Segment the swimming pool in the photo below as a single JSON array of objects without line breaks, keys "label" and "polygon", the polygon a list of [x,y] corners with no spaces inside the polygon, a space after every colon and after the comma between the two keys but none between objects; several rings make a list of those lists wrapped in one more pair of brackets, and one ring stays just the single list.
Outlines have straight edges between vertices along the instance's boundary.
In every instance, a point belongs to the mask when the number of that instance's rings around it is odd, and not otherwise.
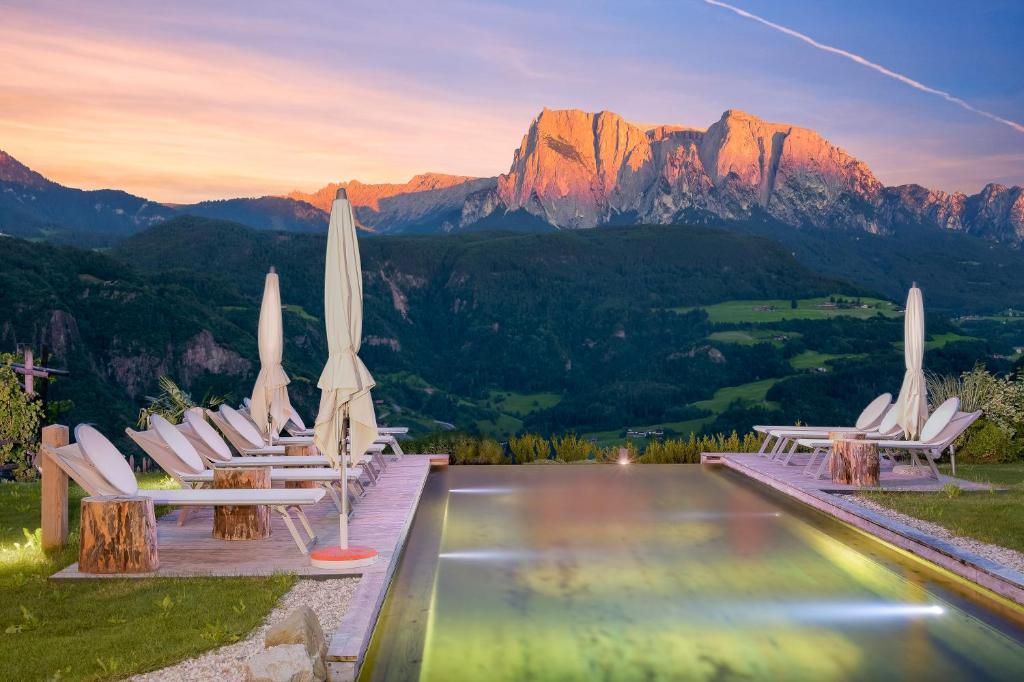
[{"label": "swimming pool", "polygon": [[1024,679],[1024,637],[1019,612],[977,593],[963,583],[826,516],[729,471],[692,465],[456,467],[430,474],[410,537],[374,632],[360,680],[749,680]]}]

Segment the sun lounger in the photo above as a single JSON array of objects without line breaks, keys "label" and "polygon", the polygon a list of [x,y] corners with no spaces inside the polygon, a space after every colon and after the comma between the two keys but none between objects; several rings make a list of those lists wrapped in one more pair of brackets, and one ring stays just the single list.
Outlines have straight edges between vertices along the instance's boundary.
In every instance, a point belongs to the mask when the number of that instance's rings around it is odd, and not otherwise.
[{"label": "sun lounger", "polygon": [[[969,413],[959,412],[959,398],[950,398],[934,411],[922,428],[919,440],[873,439],[880,450],[908,451],[915,466],[922,466],[918,454],[923,454],[930,468],[932,475],[937,479],[941,478],[935,463],[944,451],[950,450],[951,458],[955,456],[954,443],[982,414],[981,410]],[[816,475],[820,478],[831,453],[831,442],[826,440],[808,439],[799,439],[798,444],[805,447],[827,451],[827,456]]]},{"label": "sun lounger", "polygon": [[[408,434],[408,427],[378,427],[378,439],[375,444],[381,446],[381,453],[385,447],[389,447],[397,458],[401,459],[404,454],[396,436]],[[314,436],[314,429],[308,428],[297,411],[293,408],[284,428],[292,437],[304,437],[308,438]],[[384,466],[383,457],[380,464]]]},{"label": "sun lounger", "polygon": [[[151,430],[139,431],[129,428],[125,429],[126,434],[166,472],[185,487],[201,488],[212,484],[215,472],[207,467],[207,463],[189,441],[175,426],[159,415],[154,415],[150,420]],[[293,465],[286,468],[270,468],[271,482],[314,482],[325,488],[340,512],[342,506],[335,487],[341,484],[341,475],[336,469],[327,467],[325,463],[316,461],[317,468],[299,468]],[[251,466],[272,466],[265,458],[252,458]],[[361,488],[356,472],[350,470],[348,478]],[[284,460],[295,459],[284,455]]]},{"label": "sun lounger", "polygon": [[[758,453],[773,458],[783,457],[788,465],[793,452],[792,441],[797,438],[826,438],[830,432],[847,431],[867,432],[874,429],[882,420],[892,404],[892,397],[890,393],[883,393],[875,398],[864,408],[853,426],[779,426],[757,425],[753,427],[756,432],[765,434],[765,438]],[[791,451],[787,453],[786,447],[791,447]]]},{"label": "sun lounger", "polygon": [[[218,428],[239,453],[244,456],[285,456],[285,445],[261,447],[262,437],[256,427],[237,411],[227,405],[222,404],[217,412],[208,409],[203,412]],[[375,467],[368,456],[354,460],[353,465],[361,467],[372,485],[376,485],[381,471]],[[196,417],[185,416],[193,428],[197,428]],[[370,447],[379,453],[382,447]],[[323,464],[327,465],[326,458]]]},{"label": "sun lounger", "polygon": [[[323,489],[297,489],[285,488],[261,489],[209,489],[147,490],[139,489],[134,473],[123,456],[111,442],[92,426],[82,424],[75,428],[76,443],[59,448],[44,447],[57,465],[92,496],[115,495],[142,496],[151,498],[155,504],[182,507],[211,506],[215,505],[248,506],[264,505],[280,515],[300,551],[305,555],[318,540],[301,508],[318,503],[326,493]],[[303,528],[308,540],[301,538],[292,517],[293,512]]]}]

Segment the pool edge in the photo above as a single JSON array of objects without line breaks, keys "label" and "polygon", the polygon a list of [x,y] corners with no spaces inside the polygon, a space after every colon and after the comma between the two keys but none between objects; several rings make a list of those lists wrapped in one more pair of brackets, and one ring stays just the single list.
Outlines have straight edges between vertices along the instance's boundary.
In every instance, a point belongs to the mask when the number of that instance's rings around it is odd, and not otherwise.
[{"label": "pool edge", "polygon": [[701,464],[724,466],[839,520],[867,534],[927,561],[1018,607],[1024,607],[1024,574],[962,549],[931,535],[842,499],[842,496],[820,491],[803,490],[745,465],[742,460],[756,455],[736,453],[702,453]]},{"label": "pool edge", "polygon": [[398,536],[394,550],[386,563],[369,567],[362,575],[342,620],[333,633],[326,657],[327,670],[329,682],[352,682],[357,678],[383,603],[402,555],[430,470],[440,462],[434,463],[437,456],[409,455],[405,457],[430,457]]}]

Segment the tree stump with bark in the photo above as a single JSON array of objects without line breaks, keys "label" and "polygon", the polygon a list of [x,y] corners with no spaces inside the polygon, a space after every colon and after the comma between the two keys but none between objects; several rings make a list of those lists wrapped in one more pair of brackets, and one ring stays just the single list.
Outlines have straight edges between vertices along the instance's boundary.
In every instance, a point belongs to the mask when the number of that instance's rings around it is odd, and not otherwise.
[{"label": "tree stump with bark", "polygon": [[155,572],[159,567],[156,522],[152,498],[137,496],[98,496],[82,498],[80,519],[81,537],[79,555],[79,572],[92,574],[126,574]]},{"label": "tree stump with bark", "polygon": [[[319,454],[315,445],[311,443],[307,444],[287,444],[285,447],[285,455],[290,456],[311,456]],[[286,488],[316,488],[319,484],[314,481],[298,481],[294,482],[286,482]]]},{"label": "tree stump with bark", "polygon": [[[251,540],[268,538],[271,534],[270,509],[265,505],[249,505],[245,506],[217,505],[214,509],[213,537],[225,540]],[[271,488],[270,467],[219,467],[214,469],[213,489],[267,489]]]},{"label": "tree stump with bark", "polygon": [[830,472],[833,483],[848,485],[877,487],[879,483],[879,475],[880,465],[877,444],[866,440],[864,434],[838,432],[830,434],[832,445],[832,456],[830,462]]}]

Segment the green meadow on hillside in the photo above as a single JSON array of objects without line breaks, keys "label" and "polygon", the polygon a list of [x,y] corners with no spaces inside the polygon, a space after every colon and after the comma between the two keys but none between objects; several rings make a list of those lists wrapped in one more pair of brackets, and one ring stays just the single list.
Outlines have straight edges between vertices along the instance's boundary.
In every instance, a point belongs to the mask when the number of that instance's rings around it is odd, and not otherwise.
[{"label": "green meadow on hillside", "polygon": [[[879,314],[894,317],[902,314],[891,302],[867,297],[850,298],[838,295],[827,297],[803,298],[795,301],[797,307],[793,307],[794,300],[734,300],[701,307],[707,314],[710,322],[731,324],[748,323],[767,323],[793,319],[820,320],[843,316],[866,319]],[[673,308],[675,312],[686,313],[692,311],[693,307]]]}]

